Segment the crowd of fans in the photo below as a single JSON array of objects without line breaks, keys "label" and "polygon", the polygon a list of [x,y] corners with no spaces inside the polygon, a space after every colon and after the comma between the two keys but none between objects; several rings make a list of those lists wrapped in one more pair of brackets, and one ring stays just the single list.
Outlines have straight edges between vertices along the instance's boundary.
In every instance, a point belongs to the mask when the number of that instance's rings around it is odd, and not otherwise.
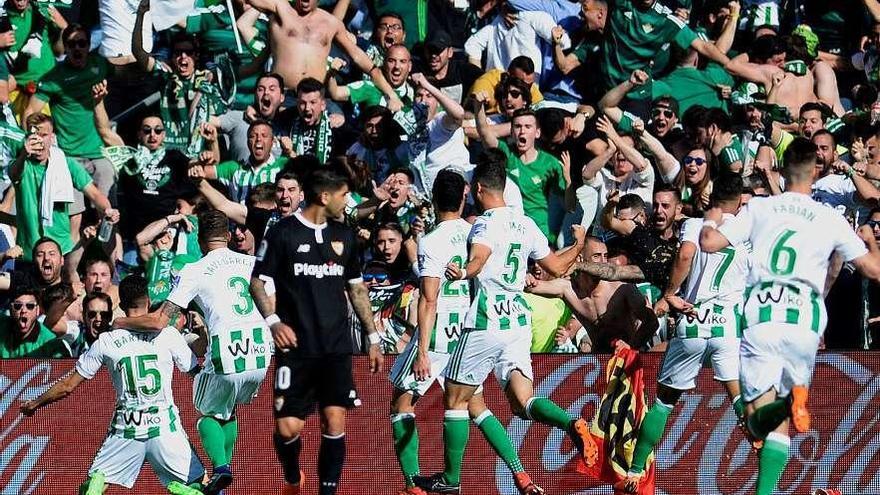
[{"label": "crowd of fans", "polygon": [[[300,184],[310,171],[327,166],[349,177],[351,192],[343,221],[355,228],[363,249],[363,270],[386,353],[400,352],[411,337],[417,318],[416,243],[435,223],[430,194],[437,172],[449,167],[466,176],[481,161],[504,161],[509,174],[504,199],[534,220],[556,249],[570,243],[570,226],[578,222],[591,231],[577,280],[555,283],[536,266],[530,274],[558,289],[527,295],[534,312],[532,352],[605,352],[618,317],[656,308],[659,329],[644,347],[662,347],[668,326],[662,296],[677,254],[680,223],[708,209],[715,179],[729,173],[743,177],[743,200],[782,192],[783,150],[799,135],[817,145],[815,198],[844,215],[855,228],[867,224],[880,239],[880,3],[876,0],[804,1],[756,0],[489,0],[209,0],[82,3],[7,0],[0,21],[0,161],[0,263],[0,357],[77,357],[118,314],[118,281],[132,273],[145,273],[153,305],[166,298],[181,267],[200,258],[198,213],[217,208],[230,218],[230,249],[253,255],[268,227],[296,211],[302,199]],[[829,320],[824,345],[832,349],[880,348],[880,289],[843,263],[834,263],[826,289]],[[639,309],[613,298],[637,290]],[[355,318],[351,318],[355,346],[364,347]],[[577,300],[594,305],[593,313],[577,309]],[[478,214],[469,203],[464,217]]]}]

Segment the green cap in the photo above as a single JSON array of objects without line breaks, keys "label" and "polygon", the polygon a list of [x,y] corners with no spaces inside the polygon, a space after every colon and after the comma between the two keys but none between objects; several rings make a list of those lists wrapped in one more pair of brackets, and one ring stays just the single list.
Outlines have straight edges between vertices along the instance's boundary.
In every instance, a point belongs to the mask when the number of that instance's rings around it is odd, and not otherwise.
[{"label": "green cap", "polygon": [[792,31],[792,35],[801,37],[805,40],[807,51],[810,57],[815,58],[818,56],[818,49],[819,39],[810,26],[804,24],[799,25]]}]

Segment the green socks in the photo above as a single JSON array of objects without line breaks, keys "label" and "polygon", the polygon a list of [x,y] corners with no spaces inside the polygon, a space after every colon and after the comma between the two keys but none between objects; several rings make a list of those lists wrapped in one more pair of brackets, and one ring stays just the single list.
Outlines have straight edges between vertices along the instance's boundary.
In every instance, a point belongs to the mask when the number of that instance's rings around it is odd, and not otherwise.
[{"label": "green socks", "polygon": [[778,482],[786,466],[788,461],[790,441],[790,437],[774,432],[770,432],[767,436],[759,455],[759,468],[756,489],[756,495],[771,495],[775,489]]},{"label": "green socks", "polygon": [[745,404],[740,394],[731,399],[732,406],[738,419],[742,419],[744,417],[745,409]]},{"label": "green socks", "polygon": [[513,445],[504,427],[491,411],[487,410],[474,419],[474,422],[497,454],[514,474],[523,472],[524,468],[518,455],[516,449]]},{"label": "green socks", "polygon": [[634,450],[630,472],[638,474],[644,471],[647,460],[649,456],[661,439],[664,433],[669,416],[674,406],[667,405],[656,399],[655,402],[642,421],[637,441]]},{"label": "green socks", "polygon": [[407,487],[414,487],[413,476],[420,473],[419,462],[419,440],[418,433],[415,422],[415,415],[412,413],[391,414],[391,423],[395,452],[399,462],[405,481]]},{"label": "green socks", "polygon": [[80,493],[84,495],[102,495],[105,487],[105,475],[100,472],[93,472],[80,488]]},{"label": "green socks", "polygon": [[771,432],[777,428],[790,415],[788,403],[786,399],[778,399],[770,403],[760,407],[749,417],[746,424],[752,435],[758,439],[764,439]]},{"label": "green socks", "polygon": [[[233,417],[222,426],[225,438],[225,447],[227,464],[230,463],[233,453],[238,434],[238,429],[237,418]],[[214,467],[219,466],[216,463]]]},{"label": "green socks", "polygon": [[465,449],[468,440],[469,432],[469,416],[467,410],[446,410],[444,416],[444,428],[443,432],[444,440],[444,455],[445,465],[444,476],[446,481],[451,484],[460,484],[461,467]]},{"label": "green socks", "polygon": [[549,399],[544,397],[532,397],[527,402],[524,409],[526,417],[534,421],[568,431],[572,420],[568,413]]},{"label": "green socks", "polygon": [[197,422],[197,427],[202,444],[214,468],[229,465],[238,433],[237,420],[233,418],[230,421],[222,422],[213,417],[203,416]]}]

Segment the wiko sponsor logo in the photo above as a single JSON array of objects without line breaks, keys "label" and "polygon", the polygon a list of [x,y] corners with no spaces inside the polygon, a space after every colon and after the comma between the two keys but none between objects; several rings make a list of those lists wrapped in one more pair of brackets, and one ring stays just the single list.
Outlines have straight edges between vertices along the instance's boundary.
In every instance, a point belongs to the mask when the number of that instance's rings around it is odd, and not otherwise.
[{"label": "wiko sponsor logo", "polygon": [[[823,404],[815,411],[812,431],[792,436],[790,463],[777,492],[784,494],[802,494],[820,488],[834,488],[848,495],[880,495],[880,464],[876,455],[880,448],[880,374],[844,354],[824,353],[818,355],[812,396]],[[669,422],[663,439],[656,449],[657,495],[710,494],[744,495],[753,493],[756,479],[756,457],[736,425],[736,416],[726,395],[717,387],[718,393],[702,394],[699,388],[683,394]],[[574,388],[585,391],[566,408],[571,417],[583,416],[585,410],[596,411],[603,390],[597,389],[599,374],[604,373],[607,357],[579,356],[560,365],[535,385],[535,395],[549,397]],[[544,473],[538,470],[531,472],[537,483],[551,480],[553,472],[560,471],[577,454],[577,450],[563,451],[564,432],[552,428],[542,443],[540,458]],[[508,434],[523,458],[529,457],[521,449],[534,423],[514,417],[508,426]],[[496,463],[496,488],[501,495],[512,495],[518,493],[503,462],[499,459]],[[610,486],[602,486],[569,493],[573,495],[602,495],[611,493]],[[646,395],[653,398],[656,384],[651,373],[646,373]],[[532,448],[536,441],[529,439]]]},{"label": "wiko sponsor logo", "polygon": [[2,422],[0,429],[0,482],[2,488],[1,494],[12,494],[29,495],[35,492],[46,474],[41,468],[47,467],[49,463],[42,463],[41,467],[37,469],[37,463],[43,460],[42,454],[50,442],[50,436],[33,436],[27,433],[14,433],[23,418],[17,411],[21,403],[35,398],[47,390],[51,385],[50,379],[52,372],[51,364],[47,361],[35,365],[17,377],[0,374],[0,418]]}]

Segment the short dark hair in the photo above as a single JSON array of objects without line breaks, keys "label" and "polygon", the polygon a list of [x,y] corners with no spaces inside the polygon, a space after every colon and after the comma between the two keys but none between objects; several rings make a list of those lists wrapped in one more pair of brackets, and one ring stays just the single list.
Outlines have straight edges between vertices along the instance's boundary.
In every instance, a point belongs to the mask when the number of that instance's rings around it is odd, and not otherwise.
[{"label": "short dark hair", "polygon": [[501,100],[507,93],[512,88],[519,90],[527,107],[532,103],[531,87],[525,82],[520,79],[508,76],[503,77],[501,82],[495,87],[494,94],[496,101],[500,102]]},{"label": "short dark hair", "polygon": [[534,118],[537,124],[537,117],[535,113],[531,109],[527,108],[523,108],[516,110],[513,114],[511,118],[511,122],[512,122],[519,118],[524,117],[530,117]]},{"label": "short dark hair", "polygon": [[271,123],[267,120],[258,118],[258,119],[253,120],[250,124],[248,128],[247,135],[248,135],[257,127],[262,126],[266,126],[274,133],[274,129]]},{"label": "short dark hair", "polygon": [[279,86],[283,91],[285,87],[284,81],[282,76],[277,73],[273,72],[265,72],[260,74],[256,81],[258,84],[261,79],[268,78],[273,78],[278,82]]},{"label": "short dark hair", "polygon": [[73,301],[75,299],[72,285],[67,283],[60,283],[44,288],[38,297],[40,306],[45,309],[57,302],[66,299]]},{"label": "short dark hair", "polygon": [[94,256],[88,258],[83,261],[83,273],[87,272],[90,267],[96,264],[101,263],[106,264],[110,270],[111,276],[115,274],[115,267],[113,262],[105,255],[102,252],[101,254]]},{"label": "short dark hair", "polygon": [[832,142],[832,146],[836,145],[837,141],[835,137],[831,132],[826,129],[819,129],[810,136],[810,140],[812,141],[818,136],[828,136]]},{"label": "short dark hair", "polygon": [[346,179],[342,176],[330,170],[318,169],[310,173],[305,180],[303,187],[305,201],[310,204],[318,204],[321,194],[328,192],[336,192],[347,185]]},{"label": "short dark hair", "polygon": [[[400,21],[402,27],[405,32],[406,26],[405,21],[402,15],[394,11],[382,11],[375,19],[378,21],[385,17],[389,17],[394,18]],[[378,26],[379,23],[377,22]]]},{"label": "short dark hair", "polygon": [[275,183],[263,183],[255,186],[248,194],[246,203],[250,206],[260,202],[273,202],[275,199],[275,190],[276,188]]},{"label": "short dark hair", "polygon": [[54,120],[52,117],[41,112],[37,112],[28,116],[25,120],[25,127],[29,133],[30,129],[44,123],[49,123],[54,131],[55,125]]},{"label": "short dark hair", "polygon": [[437,175],[433,183],[432,192],[433,200],[435,204],[437,212],[457,212],[461,206],[464,199],[463,197],[466,184],[464,177],[459,173],[450,169],[442,169]]},{"label": "short dark hair", "polygon": [[566,117],[570,115],[567,111],[559,108],[543,108],[534,112],[542,135],[546,139],[550,139],[564,129]]},{"label": "short dark hair", "polygon": [[55,245],[58,250],[59,254],[63,256],[63,251],[59,242],[50,237],[44,236],[38,239],[33,245],[31,253],[32,257],[31,256],[32,261],[35,257],[36,252],[38,247],[46,243],[51,243]]},{"label": "short dark hair", "polygon": [[97,299],[103,301],[112,312],[113,307],[113,303],[112,299],[109,294],[102,292],[89,292],[84,298],[82,303],[83,315],[85,315],[86,308],[87,308],[90,302]]},{"label": "short dark hair", "polygon": [[473,171],[472,181],[473,185],[478,183],[483,187],[487,189],[503,193],[506,183],[507,163],[506,156],[502,162],[495,156],[489,155],[488,151],[495,151],[493,150],[484,151],[478,158],[476,166]]},{"label": "short dark hair", "polygon": [[204,242],[216,239],[224,239],[229,230],[229,220],[225,214],[219,210],[209,209],[198,214],[198,237],[199,241]]},{"label": "short dark hair", "polygon": [[638,194],[630,193],[620,197],[616,210],[618,211],[625,209],[631,209],[641,211],[646,211],[647,207],[645,201]]},{"label": "short dark hair", "polygon": [[415,182],[415,176],[413,172],[409,167],[405,167],[401,166],[402,167],[396,167],[392,169],[388,172],[388,176],[396,174],[401,174],[406,175],[411,184]]},{"label": "short dark hair", "polygon": [[744,183],[741,175],[733,172],[722,172],[713,182],[713,188],[710,199],[712,203],[724,202],[738,200],[742,195],[744,188]]},{"label": "short dark hair", "polygon": [[524,55],[520,55],[512,59],[507,68],[507,73],[511,72],[515,69],[519,69],[529,75],[535,73],[535,65],[533,60],[529,57]]},{"label": "short dark hair", "polygon": [[277,187],[281,180],[293,180],[300,184],[301,182],[298,175],[294,171],[285,169],[276,175],[274,183]]},{"label": "short dark hair", "polygon": [[199,46],[197,37],[193,35],[189,34],[184,31],[180,31],[175,34],[171,37],[170,43],[171,53],[173,54],[175,50],[175,46],[182,43],[188,43],[192,45],[194,50],[196,53],[195,58],[198,58]]},{"label": "short dark hair", "polygon": [[755,38],[751,44],[748,51],[750,58],[762,62],[768,60],[774,55],[786,52],[786,46],[778,36],[768,34]]},{"label": "short dark hair", "polygon": [[119,306],[124,310],[130,309],[136,306],[136,301],[140,299],[148,297],[148,282],[142,275],[133,274],[123,279],[119,286]]},{"label": "short dark hair", "polygon": [[87,40],[91,41],[91,33],[84,25],[77,23],[69,23],[66,28],[62,31],[61,38],[64,44],[75,34],[79,32],[83,33],[86,37]]},{"label": "short dark hair", "polygon": [[803,182],[812,171],[816,164],[817,156],[817,148],[815,144],[807,138],[801,137],[797,137],[788,146],[783,155],[783,166],[782,171],[787,181],[793,179]]},{"label": "short dark hair", "polygon": [[729,132],[732,128],[732,122],[730,117],[727,112],[720,108],[709,108],[704,115],[704,121],[702,127],[707,128],[714,124],[723,132]]},{"label": "short dark hair", "polygon": [[680,189],[671,184],[665,184],[665,183],[657,186],[654,190],[653,195],[660,193],[671,193],[675,197],[678,202],[682,202],[682,197]]},{"label": "short dark hair", "polygon": [[823,122],[829,118],[833,113],[831,108],[826,104],[822,102],[807,102],[800,107],[799,112],[799,117],[803,117],[804,114],[809,111],[818,111],[822,118]]},{"label": "short dark hair", "polygon": [[324,84],[318,80],[311,77],[307,77],[300,81],[296,88],[296,95],[305,94],[315,92],[319,92],[323,98],[324,94]]}]

